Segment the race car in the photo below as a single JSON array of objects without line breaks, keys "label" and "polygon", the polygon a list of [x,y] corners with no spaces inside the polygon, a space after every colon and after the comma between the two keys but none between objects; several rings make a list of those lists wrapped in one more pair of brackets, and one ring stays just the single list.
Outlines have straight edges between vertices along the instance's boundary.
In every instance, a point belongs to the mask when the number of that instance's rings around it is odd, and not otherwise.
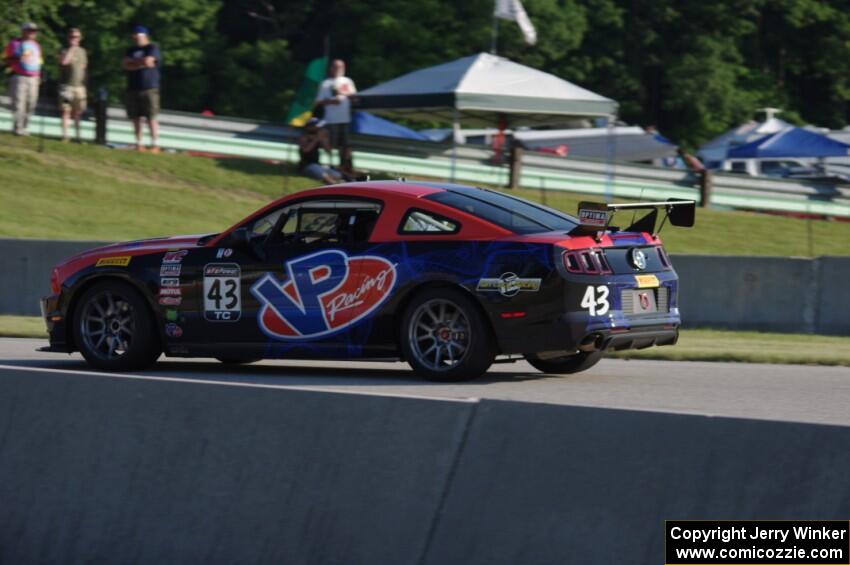
[{"label": "race car", "polygon": [[[100,247],[71,257],[51,270],[51,293],[41,304],[50,337],[49,351],[80,352],[93,368],[112,371],[138,370],[149,366],[163,354],[173,357],[214,357],[225,363],[247,363],[262,359],[402,359],[425,378],[440,381],[463,381],[484,374],[494,361],[525,359],[541,372],[560,374],[579,372],[596,364],[606,351],[676,344],[680,322],[676,274],[655,230],[659,210],[673,225],[694,225],[694,201],[627,204],[582,203],[577,217],[497,191],[459,185],[400,181],[367,181],[306,190],[280,198],[221,233],[142,240]],[[621,231],[612,225],[615,212],[648,209],[648,214]]]}]

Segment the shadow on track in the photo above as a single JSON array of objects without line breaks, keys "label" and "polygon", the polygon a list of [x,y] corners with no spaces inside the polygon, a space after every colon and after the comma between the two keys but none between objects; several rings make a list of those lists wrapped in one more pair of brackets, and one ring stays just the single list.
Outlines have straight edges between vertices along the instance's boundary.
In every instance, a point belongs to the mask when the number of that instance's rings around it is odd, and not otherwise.
[{"label": "shadow on track", "polygon": [[[158,362],[148,370],[121,374],[137,377],[164,377],[176,379],[216,381],[231,383],[246,383],[264,385],[299,386],[325,386],[329,385],[349,387],[391,385],[432,386],[445,386],[481,385],[544,379],[553,377],[535,371],[509,370],[490,371],[481,377],[472,381],[456,383],[446,383],[430,382],[419,377],[410,369],[404,368],[398,363],[386,363],[386,367],[375,367],[384,363],[372,363],[367,367],[357,367],[358,362],[349,362],[344,366],[323,366],[289,365],[284,361],[277,361],[273,364],[226,365],[216,361],[198,360],[175,361],[166,359]],[[92,369],[85,361],[77,357],[67,357],[59,359],[2,359],[0,364],[74,372],[81,371],[101,373],[105,375],[116,374]],[[494,368],[502,366],[497,363]]]}]

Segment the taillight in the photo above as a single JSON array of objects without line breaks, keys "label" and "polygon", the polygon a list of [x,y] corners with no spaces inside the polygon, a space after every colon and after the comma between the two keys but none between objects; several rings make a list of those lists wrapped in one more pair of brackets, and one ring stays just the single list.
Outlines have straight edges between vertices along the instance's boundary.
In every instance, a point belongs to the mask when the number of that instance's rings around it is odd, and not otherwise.
[{"label": "taillight", "polygon": [[576,252],[567,252],[563,254],[563,259],[564,265],[567,271],[574,273],[578,273],[582,272]]},{"label": "taillight", "polygon": [[609,264],[602,251],[597,249],[579,250],[565,252],[562,257],[565,269],[570,273],[587,274],[608,274],[612,272]]}]

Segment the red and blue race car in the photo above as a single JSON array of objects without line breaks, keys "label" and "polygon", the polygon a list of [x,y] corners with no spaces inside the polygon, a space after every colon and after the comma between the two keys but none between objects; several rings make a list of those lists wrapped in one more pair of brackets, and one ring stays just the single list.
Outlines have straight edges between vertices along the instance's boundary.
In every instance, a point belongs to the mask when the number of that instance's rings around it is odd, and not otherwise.
[{"label": "red and blue race car", "polygon": [[[151,365],[161,354],[180,357],[214,357],[226,363],[245,363],[260,359],[405,359],[416,372],[430,379],[448,381],[471,379],[484,373],[495,360],[527,359],[535,368],[548,373],[572,373],[592,367],[606,351],[676,343],[680,324],[676,273],[654,230],[659,210],[675,225],[694,225],[693,201],[613,205],[581,203],[578,218],[501,192],[465,186],[420,182],[366,182],[307,190],[277,200],[222,233],[135,241],[97,248],[72,257],[52,269],[52,294],[41,301],[53,351],[80,352],[93,367],[106,370],[137,370]],[[621,231],[611,225],[613,213],[624,208],[649,209],[648,214]]]}]

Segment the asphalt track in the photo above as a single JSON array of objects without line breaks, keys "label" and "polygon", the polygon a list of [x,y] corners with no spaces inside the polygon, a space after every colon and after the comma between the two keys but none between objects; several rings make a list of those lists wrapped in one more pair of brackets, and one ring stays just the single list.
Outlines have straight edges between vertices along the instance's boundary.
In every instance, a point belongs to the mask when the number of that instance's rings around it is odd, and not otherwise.
[{"label": "asphalt track", "polygon": [[[642,410],[661,412],[831,424],[850,426],[850,369],[843,367],[725,363],[649,361],[605,359],[588,372],[567,376],[542,375],[525,362],[494,365],[482,379],[468,383],[442,384],[421,381],[404,363],[316,361],[266,361],[242,367],[225,366],[215,360],[201,359],[186,360],[162,358],[151,370],[111,376],[125,378],[152,378],[175,379],[204,383],[277,387],[362,394],[464,400],[483,398],[554,404]],[[46,344],[44,340],[0,338],[0,366],[56,370],[84,377],[106,374],[92,372],[78,354],[72,355],[36,352],[36,348]]]}]

